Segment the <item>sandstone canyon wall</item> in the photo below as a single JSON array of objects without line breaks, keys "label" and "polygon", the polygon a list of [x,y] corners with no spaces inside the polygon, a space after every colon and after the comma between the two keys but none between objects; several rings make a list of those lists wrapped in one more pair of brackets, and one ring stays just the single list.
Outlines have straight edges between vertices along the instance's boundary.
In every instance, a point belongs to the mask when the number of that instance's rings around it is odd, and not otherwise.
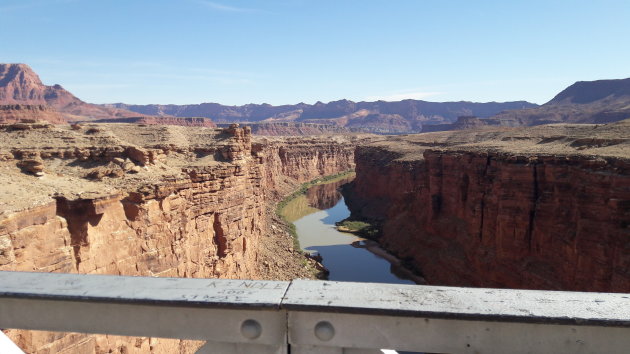
[{"label": "sandstone canyon wall", "polygon": [[[304,181],[353,168],[353,145],[347,141],[330,139],[294,140],[286,144],[281,140],[252,142],[249,128],[231,127],[227,129],[139,126],[120,124],[73,127],[29,124],[17,130],[14,124],[3,126],[4,141],[0,149],[2,193],[0,223],[0,270],[186,277],[241,278],[270,278],[305,277],[300,253],[290,247],[290,236],[271,229],[271,206],[274,200]],[[178,341],[10,330],[9,336],[27,352],[46,353],[61,352],[185,352],[195,347],[189,343]],[[279,274],[278,269],[289,268],[292,261],[303,273]]]},{"label": "sandstone canyon wall", "polygon": [[414,265],[431,284],[490,287],[593,291],[630,292],[630,149],[629,123],[605,126],[559,126],[489,132],[446,134],[427,134],[359,147],[356,152],[356,178],[347,200],[354,215],[375,221],[383,227],[379,241],[383,246]]}]

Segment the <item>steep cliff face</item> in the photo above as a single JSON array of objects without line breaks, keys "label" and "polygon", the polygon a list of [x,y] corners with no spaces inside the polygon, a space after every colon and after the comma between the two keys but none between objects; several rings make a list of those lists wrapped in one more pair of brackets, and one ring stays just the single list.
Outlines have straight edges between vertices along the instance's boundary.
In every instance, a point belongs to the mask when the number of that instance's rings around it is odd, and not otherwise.
[{"label": "steep cliff face", "polygon": [[251,148],[266,166],[265,183],[271,194],[275,194],[276,200],[281,195],[286,194],[297,185],[313,179],[318,176],[331,175],[350,170],[354,168],[354,146],[364,138],[360,137],[344,138],[337,136],[319,138],[315,137],[305,138],[288,137],[284,138],[258,138]]},{"label": "steep cliff face", "polygon": [[[470,286],[626,292],[630,291],[630,171],[628,136],[613,139],[605,134],[600,140],[610,144],[591,145],[590,154],[583,151],[585,135],[598,133],[591,127],[571,131],[571,135],[562,135],[559,127],[552,128],[548,134],[537,135],[525,130],[513,130],[509,132],[479,133],[473,140],[483,137],[488,140],[481,144],[449,145],[446,135],[426,135],[422,138],[358,148],[356,154],[356,178],[348,200],[353,214],[381,222],[382,234],[379,240],[387,249],[412,262],[431,284]],[[561,145],[565,153],[549,154]]]},{"label": "steep cliff face", "polygon": [[4,123],[16,123],[25,120],[29,121],[36,120],[42,120],[57,124],[66,122],[65,118],[60,113],[45,105],[34,105],[12,104],[0,105],[0,120]]},{"label": "steep cliff face", "polygon": [[[0,270],[220,278],[266,278],[307,277],[299,254],[291,248],[290,236],[272,230],[270,209],[275,198],[284,192],[277,188],[290,188],[303,180],[316,178],[325,173],[335,173],[353,168],[353,146],[347,142],[322,139],[282,146],[282,141],[257,143],[253,152],[250,129],[235,126],[222,130],[202,128],[121,126],[115,125],[89,125],[82,128],[47,126],[16,131],[6,126],[4,145],[0,149],[3,188],[2,195],[10,199],[0,201]],[[142,338],[131,340],[119,337],[20,331],[10,331],[10,336],[28,352],[57,352],[65,349],[77,352],[107,352],[111,350],[123,352],[172,352],[194,348],[190,343]],[[26,161],[38,161],[40,178],[24,167]],[[266,264],[280,253],[282,259],[273,261],[276,271]],[[298,173],[291,168],[305,168]]]},{"label": "steep cliff face", "polygon": [[25,64],[0,64],[0,101],[9,104],[38,104],[43,105],[47,104],[45,100],[46,88],[43,84],[38,76]]}]

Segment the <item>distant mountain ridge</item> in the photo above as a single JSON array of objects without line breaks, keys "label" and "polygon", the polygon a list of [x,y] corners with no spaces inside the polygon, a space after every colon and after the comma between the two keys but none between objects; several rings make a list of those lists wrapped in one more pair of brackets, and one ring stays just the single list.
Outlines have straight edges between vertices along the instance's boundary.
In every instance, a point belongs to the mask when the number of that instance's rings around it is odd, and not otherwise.
[{"label": "distant mountain ridge", "polygon": [[[182,105],[131,105],[122,103],[103,105],[86,103],[59,85],[44,85],[37,74],[26,64],[0,64],[0,123],[15,122],[24,119],[42,119],[55,123],[130,118],[150,124],[167,124],[212,126],[216,123],[294,123],[290,125],[276,125],[260,126],[261,131],[288,134],[290,129],[294,129],[295,133],[310,131],[321,133],[336,131],[339,126],[341,131],[359,131],[392,134],[399,134],[458,129],[474,129],[492,126],[527,126],[556,123],[608,123],[630,118],[630,78],[613,80],[579,81],[560,92],[553,99],[541,106],[524,101],[479,103],[473,102],[430,102],[418,100],[356,102],[345,99],[326,103],[320,102],[313,104],[300,103],[291,105],[248,104],[240,106],[230,106],[213,103]],[[148,117],[143,120],[136,117]]]},{"label": "distant mountain ridge", "polygon": [[519,110],[506,110],[488,118],[480,117],[462,117],[453,123],[428,126],[424,127],[423,132],[446,130],[456,130],[475,129],[496,126],[505,126],[509,127],[526,126],[561,123],[587,123],[602,124],[616,122],[630,118],[630,78],[625,79],[619,79],[576,82],[560,92],[550,101],[538,107]]},{"label": "distant mountain ridge", "polygon": [[108,118],[117,118],[138,116],[138,113],[125,110],[86,103],[69,92],[59,85],[48,86],[43,84],[38,75],[27,64],[0,64],[0,104],[1,108],[0,121],[11,121],[21,118],[28,118],[43,119],[58,123],[67,120],[72,120]]},{"label": "distant mountain ridge", "polygon": [[441,124],[454,122],[459,116],[470,116],[489,117],[505,110],[530,108],[538,106],[525,101],[499,103],[495,102],[484,103],[466,102],[431,102],[416,100],[406,100],[394,102],[379,101],[373,102],[356,102],[344,99],[327,103],[318,102],[314,104],[301,103],[292,105],[249,104],[240,106],[228,106],[215,103],[208,103],[184,105],[132,105],[120,103],[105,106],[109,108],[115,108],[128,110],[143,114],[181,117],[188,116],[207,117],[218,123],[245,122],[295,122],[325,124],[333,124],[348,128],[360,128],[365,131],[380,133],[404,133],[419,132],[424,124]]},{"label": "distant mountain ridge", "polygon": [[557,123],[596,123],[600,124],[614,122],[630,118],[630,78],[625,79],[586,81],[576,82],[562,91],[551,100],[540,107],[518,111],[508,111],[495,115],[492,119],[506,126],[526,126]]}]

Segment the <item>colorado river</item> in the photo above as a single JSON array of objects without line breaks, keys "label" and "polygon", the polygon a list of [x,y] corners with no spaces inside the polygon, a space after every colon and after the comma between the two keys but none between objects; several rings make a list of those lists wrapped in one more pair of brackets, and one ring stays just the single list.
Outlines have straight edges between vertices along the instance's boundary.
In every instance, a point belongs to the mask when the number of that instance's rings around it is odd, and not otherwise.
[{"label": "colorado river", "polygon": [[292,200],[281,210],[286,219],[295,225],[300,245],[305,252],[318,253],[323,258],[322,263],[330,272],[328,279],[338,281],[373,282],[387,283],[414,284],[414,282],[404,278],[394,265],[385,259],[371,252],[365,248],[366,240],[348,233],[343,233],[336,230],[335,223],[348,217],[350,213],[338,188],[343,184],[348,183],[349,179],[313,186],[306,193]]}]

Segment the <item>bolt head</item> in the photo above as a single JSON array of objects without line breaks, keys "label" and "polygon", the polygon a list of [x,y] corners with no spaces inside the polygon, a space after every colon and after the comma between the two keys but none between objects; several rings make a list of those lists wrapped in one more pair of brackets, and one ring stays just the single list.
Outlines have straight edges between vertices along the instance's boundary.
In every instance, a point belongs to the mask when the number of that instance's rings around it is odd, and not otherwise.
[{"label": "bolt head", "polygon": [[260,324],[256,320],[248,319],[248,320],[244,321],[241,326],[241,334],[246,338],[252,340],[258,338],[262,333],[262,328]]},{"label": "bolt head", "polygon": [[335,330],[331,323],[327,321],[321,321],[316,324],[316,325],[314,329],[314,333],[317,338],[325,342],[330,340],[334,337],[335,333]]}]

